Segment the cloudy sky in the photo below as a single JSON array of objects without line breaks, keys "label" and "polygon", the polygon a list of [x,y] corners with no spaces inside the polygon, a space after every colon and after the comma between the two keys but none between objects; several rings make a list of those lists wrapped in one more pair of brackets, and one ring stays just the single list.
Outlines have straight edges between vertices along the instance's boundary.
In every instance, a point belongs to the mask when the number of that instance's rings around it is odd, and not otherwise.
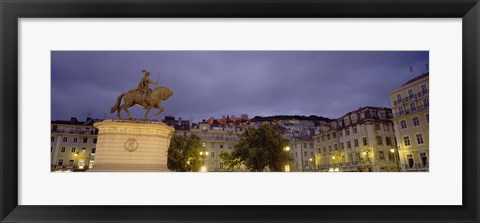
[{"label": "cloudy sky", "polygon": [[[118,95],[136,87],[142,76],[140,69],[146,69],[151,73],[150,78],[155,82],[160,72],[160,86],[166,86],[173,90],[174,94],[169,100],[161,102],[166,111],[158,116],[150,112],[149,119],[163,119],[164,115],[171,115],[188,119],[192,119],[196,122],[213,116],[249,114],[249,117],[275,115],[318,115],[330,118],[337,118],[348,112],[364,106],[379,106],[390,107],[388,96],[388,92],[400,86],[410,79],[425,72],[429,59],[429,51],[244,51],[52,51],[52,83],[52,120],[69,120],[71,116],[84,120],[89,113],[95,118],[111,118],[116,117],[109,112]],[[129,109],[137,119],[143,117],[143,109],[136,106]],[[126,114],[121,114],[126,119]]]}]

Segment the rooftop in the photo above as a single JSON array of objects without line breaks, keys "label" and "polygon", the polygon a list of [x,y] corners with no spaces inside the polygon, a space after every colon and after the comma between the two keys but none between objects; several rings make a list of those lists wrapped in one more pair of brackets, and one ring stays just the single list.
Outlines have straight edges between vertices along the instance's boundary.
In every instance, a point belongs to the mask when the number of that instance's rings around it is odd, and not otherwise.
[{"label": "rooftop", "polygon": [[427,72],[414,78],[408,81],[404,84],[403,83],[402,87],[414,82],[418,80],[429,76],[429,72]]}]

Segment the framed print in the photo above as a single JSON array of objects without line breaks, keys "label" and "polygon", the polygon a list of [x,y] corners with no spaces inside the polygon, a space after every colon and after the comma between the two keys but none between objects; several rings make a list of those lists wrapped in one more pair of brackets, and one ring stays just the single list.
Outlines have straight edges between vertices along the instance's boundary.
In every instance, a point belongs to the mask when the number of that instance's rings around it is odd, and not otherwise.
[{"label": "framed print", "polygon": [[273,222],[278,221],[358,222],[371,221],[410,222],[479,222],[479,176],[478,129],[479,19],[480,7],[478,1],[314,1],[142,1],[2,1],[1,119],[1,192],[0,215],[3,222],[69,222],[116,221],[122,222],[239,221]]}]

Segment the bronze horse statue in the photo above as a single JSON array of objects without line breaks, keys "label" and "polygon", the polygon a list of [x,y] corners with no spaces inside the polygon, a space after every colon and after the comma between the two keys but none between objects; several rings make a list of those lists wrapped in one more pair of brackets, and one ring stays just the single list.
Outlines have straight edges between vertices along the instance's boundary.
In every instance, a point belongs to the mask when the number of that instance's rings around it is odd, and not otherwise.
[{"label": "bronze horse statue", "polygon": [[[117,97],[116,103],[111,109],[111,113],[117,112],[117,119],[121,119],[120,112],[122,110],[126,111],[129,119],[132,119],[131,113],[127,109],[133,106],[137,105],[144,108],[146,111],[144,115],[144,119],[148,119],[147,118],[149,112],[153,107],[160,110],[154,114],[156,116],[163,112],[165,108],[161,107],[161,102],[166,100],[174,94],[169,88],[165,87],[155,87],[144,99],[141,93],[135,89],[121,94]],[[121,106],[120,105],[122,97],[124,102]]]}]

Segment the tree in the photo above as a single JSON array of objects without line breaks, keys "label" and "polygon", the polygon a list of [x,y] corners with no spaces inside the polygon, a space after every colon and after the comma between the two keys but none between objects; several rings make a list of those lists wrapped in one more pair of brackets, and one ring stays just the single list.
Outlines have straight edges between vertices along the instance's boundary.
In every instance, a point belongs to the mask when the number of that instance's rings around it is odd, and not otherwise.
[{"label": "tree", "polygon": [[252,171],[259,172],[264,171],[267,166],[272,171],[284,171],[285,165],[289,164],[293,161],[288,152],[284,151],[284,149],[288,144],[288,140],[283,139],[281,127],[264,124],[257,129],[250,127],[246,128],[243,134],[240,135],[240,139],[234,147],[234,150],[230,153],[221,155],[225,165],[229,168],[232,168],[237,165],[243,164]]},{"label": "tree", "polygon": [[168,151],[167,165],[169,170],[180,172],[199,171],[202,164],[202,161],[199,153],[202,147],[201,145],[200,138],[193,134],[188,137],[184,136],[178,136],[174,135],[171,139],[170,144]]}]

